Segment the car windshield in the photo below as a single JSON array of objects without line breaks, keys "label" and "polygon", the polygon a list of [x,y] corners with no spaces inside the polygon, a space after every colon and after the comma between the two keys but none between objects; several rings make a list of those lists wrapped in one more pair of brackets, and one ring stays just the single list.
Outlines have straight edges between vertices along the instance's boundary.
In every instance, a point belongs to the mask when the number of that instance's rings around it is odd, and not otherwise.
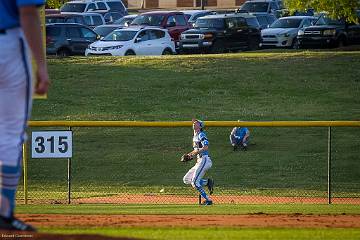
[{"label": "car windshield", "polygon": [[267,12],[268,10],[269,3],[267,2],[247,2],[241,6],[240,9],[240,10],[244,10],[250,12]]},{"label": "car windshield", "polygon": [[116,27],[109,27],[103,26],[99,26],[95,28],[94,29],[94,33],[95,31],[98,35],[102,36],[106,36],[107,35],[116,29],[118,28]]},{"label": "car windshield", "polygon": [[302,19],[279,19],[270,25],[270,28],[299,28],[299,27],[301,23]]},{"label": "car windshield", "polygon": [[102,39],[102,41],[128,41],[134,38],[137,32],[138,31],[114,31],[112,32]]},{"label": "car windshield", "polygon": [[198,18],[195,24],[195,28],[208,28],[223,29],[224,27],[224,23],[223,19],[208,19]]},{"label": "car windshield", "polygon": [[132,21],[131,25],[143,25],[156,26],[160,26],[164,18],[164,16],[158,15],[142,15],[137,17]]},{"label": "car windshield", "polygon": [[119,19],[114,22],[114,24],[116,24],[120,25],[125,26],[126,21],[127,22],[131,22],[130,23],[135,19],[133,18],[127,17],[123,17]]},{"label": "car windshield", "polygon": [[339,20],[335,20],[327,17],[325,16],[321,16],[318,20],[315,25],[317,26],[326,25],[342,25],[343,23],[343,22]]},{"label": "car windshield", "polygon": [[85,3],[65,3],[61,8],[61,12],[84,12],[86,5]]}]

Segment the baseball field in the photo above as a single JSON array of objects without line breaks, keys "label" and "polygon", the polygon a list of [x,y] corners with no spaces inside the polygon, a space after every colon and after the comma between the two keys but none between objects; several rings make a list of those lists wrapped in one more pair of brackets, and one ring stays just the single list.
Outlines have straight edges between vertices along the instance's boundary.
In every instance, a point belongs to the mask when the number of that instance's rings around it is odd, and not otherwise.
[{"label": "baseball field", "polygon": [[[360,141],[358,128],[333,128],[333,173],[332,184],[334,204],[327,206],[327,128],[261,128],[250,128],[252,138],[248,152],[233,152],[228,142],[229,128],[207,128],[213,165],[209,173],[216,183],[213,206],[206,207],[197,205],[196,193],[182,182],[182,177],[192,165],[179,163],[179,157],[191,148],[192,130],[184,128],[74,128],[74,153],[72,167],[72,204],[67,205],[66,160],[30,159],[28,165],[29,205],[22,204],[23,188],[19,187],[17,213],[19,217],[37,226],[40,231],[39,239],[51,239],[50,234],[68,234],[63,239],[105,239],[109,237],[119,237],[143,239],[360,239],[360,170],[359,157]],[[92,58],[77,57],[62,59],[48,59],[52,84],[48,100],[35,100],[32,120],[115,120],[146,121],[190,121],[193,117],[205,120],[281,121],[310,120],[360,120],[360,51],[260,51],[234,54],[156,57]],[[192,196],[191,200],[175,202],[173,196]],[[60,235],[53,235],[54,239],[60,239]],[[239,197],[248,201],[236,201]]]}]

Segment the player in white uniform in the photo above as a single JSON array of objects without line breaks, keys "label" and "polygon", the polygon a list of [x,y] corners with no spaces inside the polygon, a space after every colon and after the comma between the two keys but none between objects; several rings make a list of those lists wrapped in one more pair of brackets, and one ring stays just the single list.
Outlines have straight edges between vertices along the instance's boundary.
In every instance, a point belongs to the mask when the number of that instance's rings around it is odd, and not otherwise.
[{"label": "player in white uniform", "polygon": [[211,195],[213,193],[214,181],[211,179],[202,179],[208,169],[210,169],[212,165],[212,162],[208,152],[209,146],[209,142],[204,131],[203,132],[204,124],[201,120],[193,119],[193,128],[194,132],[193,141],[193,151],[187,154],[191,156],[196,156],[197,160],[195,166],[190,169],[183,178],[183,182],[186,184],[190,184],[199,191],[200,195],[205,199],[204,205],[212,205],[213,203],[203,188],[203,186],[207,186]]},{"label": "player in white uniform", "polygon": [[42,94],[47,92],[49,81],[42,43],[42,38],[38,6],[44,5],[44,0],[0,0],[0,230],[33,231],[35,230],[32,226],[24,223],[14,217],[15,199],[16,191],[21,173],[22,144],[26,140],[25,131],[31,110],[32,98],[32,81],[30,49],[37,65],[37,73],[36,71],[37,83],[35,89],[37,93]]}]

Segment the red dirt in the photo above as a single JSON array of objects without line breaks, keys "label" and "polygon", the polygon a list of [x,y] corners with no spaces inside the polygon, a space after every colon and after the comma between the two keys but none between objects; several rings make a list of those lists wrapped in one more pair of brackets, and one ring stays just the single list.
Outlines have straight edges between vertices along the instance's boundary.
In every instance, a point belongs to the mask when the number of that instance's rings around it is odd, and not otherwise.
[{"label": "red dirt", "polygon": [[[141,215],[74,215],[52,214],[18,214],[17,217],[39,228],[46,227],[72,227],[76,226],[85,228],[88,227],[95,227],[99,228],[106,227],[227,227],[250,228],[345,228],[360,228],[360,215],[313,215],[291,214],[258,214],[236,215]],[[120,238],[97,235],[70,235],[30,233],[21,232],[19,233],[0,231],[1,239],[33,239],[38,240],[42,239],[51,240],[85,240],[89,239],[96,240],[136,240],[133,238]]]},{"label": "red dirt", "polygon": [[275,227],[298,228],[360,228],[360,215],[313,215],[291,214],[258,214],[236,215],[146,215],[74,215],[52,214],[18,214],[19,218],[37,227],[70,227],[74,226],[85,227],[171,227],[212,227],[216,226],[243,227]]}]

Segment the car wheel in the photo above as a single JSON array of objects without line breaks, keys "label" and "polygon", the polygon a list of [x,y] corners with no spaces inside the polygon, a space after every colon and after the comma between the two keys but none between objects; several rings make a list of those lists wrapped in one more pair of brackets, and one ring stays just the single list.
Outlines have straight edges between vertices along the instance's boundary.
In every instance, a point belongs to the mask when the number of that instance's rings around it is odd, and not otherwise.
[{"label": "car wheel", "polygon": [[300,49],[300,45],[298,39],[296,38],[294,38],[292,42],[291,48],[294,49]]},{"label": "car wheel", "polygon": [[164,51],[162,53],[162,55],[171,55],[174,53],[169,49],[168,48],[164,49]]},{"label": "car wheel", "polygon": [[59,49],[56,54],[58,57],[66,57],[70,56],[71,53],[70,50],[66,49],[67,48],[61,48],[63,49]]},{"label": "car wheel", "polygon": [[133,50],[129,50],[125,52],[125,56],[131,56],[136,55],[134,51]]},{"label": "car wheel", "polygon": [[337,47],[341,48],[345,46],[346,46],[346,41],[344,37],[340,37],[338,41]]},{"label": "car wheel", "polygon": [[248,50],[252,51],[260,49],[259,48],[259,40],[255,39],[250,39],[250,41],[248,43]]},{"label": "car wheel", "polygon": [[224,53],[225,49],[224,47],[224,43],[221,41],[216,41],[213,45],[210,52],[214,54],[223,53]]}]

